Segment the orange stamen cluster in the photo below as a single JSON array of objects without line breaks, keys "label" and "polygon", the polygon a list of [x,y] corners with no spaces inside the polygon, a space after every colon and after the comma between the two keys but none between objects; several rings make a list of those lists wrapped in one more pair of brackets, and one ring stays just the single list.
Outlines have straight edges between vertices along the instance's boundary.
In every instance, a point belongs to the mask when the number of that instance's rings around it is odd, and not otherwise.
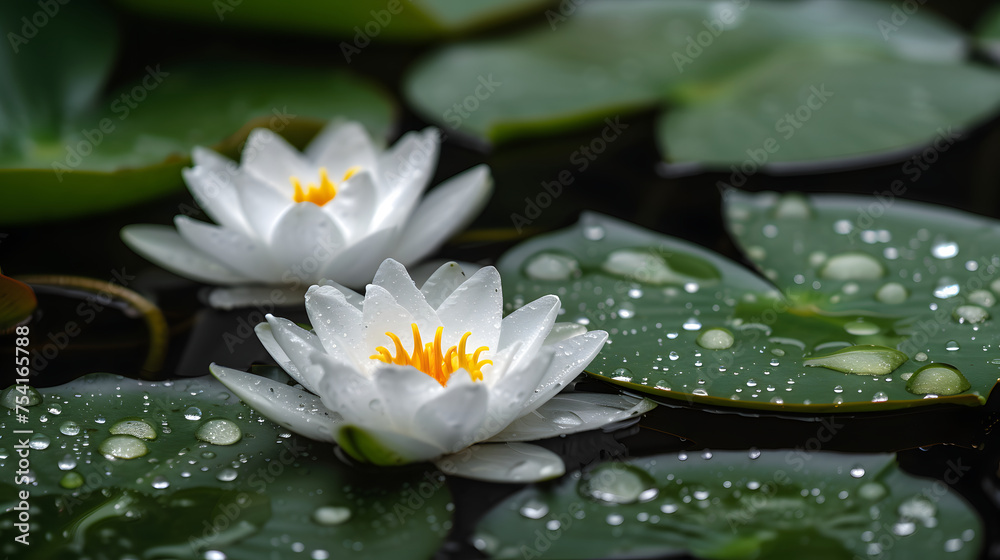
[{"label": "orange stamen cluster", "polygon": [[[334,198],[337,193],[336,185],[329,179],[327,171],[325,167],[319,169],[320,181],[318,185],[314,183],[310,183],[306,185],[306,190],[304,190],[301,182],[295,175],[289,178],[294,187],[293,201],[298,202],[311,202],[321,207]],[[357,172],[361,169],[357,166],[349,168],[343,177],[342,182],[346,181]]]},{"label": "orange stamen cluster", "polygon": [[453,373],[459,369],[466,369],[473,381],[481,381],[483,376],[481,368],[488,364],[492,365],[492,360],[479,360],[481,353],[490,350],[485,346],[480,347],[471,354],[466,353],[466,343],[472,332],[465,332],[457,346],[453,346],[442,352],[442,343],[443,327],[437,327],[434,342],[422,343],[417,323],[411,324],[414,344],[413,352],[408,355],[397,335],[391,332],[385,333],[395,344],[395,358],[386,347],[380,346],[370,358],[391,364],[412,366],[437,380],[444,387]]}]

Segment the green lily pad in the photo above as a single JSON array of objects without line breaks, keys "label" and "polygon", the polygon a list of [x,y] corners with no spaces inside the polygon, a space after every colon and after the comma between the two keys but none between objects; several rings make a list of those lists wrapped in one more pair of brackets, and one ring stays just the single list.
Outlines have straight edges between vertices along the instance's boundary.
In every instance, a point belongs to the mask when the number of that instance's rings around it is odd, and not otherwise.
[{"label": "green lily pad", "polygon": [[[700,247],[600,215],[587,214],[572,228],[532,239],[507,252],[497,264],[505,280],[505,301],[508,312],[544,294],[555,293],[562,299],[562,321],[574,321],[609,333],[609,342],[585,371],[602,379],[662,398],[731,407],[810,412],[886,410],[943,403],[979,406],[996,383],[1000,369],[983,350],[995,344],[982,336],[989,324],[961,322],[951,316],[959,301],[937,299],[930,284],[953,274],[959,283],[972,281],[976,274],[966,269],[966,260],[983,258],[982,271],[989,271],[997,243],[990,237],[996,225],[984,219],[960,218],[941,209],[897,202],[899,219],[914,226],[913,232],[891,226],[893,239],[910,241],[921,227],[941,222],[938,232],[959,243],[966,258],[942,260],[922,267],[920,284],[898,276],[903,268],[913,273],[935,245],[929,233],[923,244],[905,245],[902,250],[907,256],[891,261],[880,255],[886,244],[869,246],[860,240],[870,234],[842,235],[834,231],[836,220],[821,204],[790,194],[781,205],[770,195],[728,194],[728,215],[738,241],[775,285],[737,264]],[[945,396],[908,392],[907,379],[920,365],[944,361],[958,368],[971,384],[971,390]],[[890,281],[909,294],[903,303],[883,303],[874,295]],[[828,197],[842,202],[833,213],[864,209],[871,200],[855,197]],[[670,263],[700,261],[701,277],[682,273]],[[922,326],[930,316],[935,332]],[[855,279],[878,273],[877,280]],[[849,244],[853,236],[861,247]],[[546,265],[558,259],[558,268]]]},{"label": "green lily pad", "polygon": [[497,142],[604,122],[603,141],[612,142],[628,124],[628,112],[670,104],[656,134],[667,161],[715,164],[741,163],[748,158],[747,149],[760,148],[767,163],[813,162],[915,148],[932,140],[939,127],[965,125],[987,117],[1000,93],[1000,73],[966,64],[962,32],[922,10],[908,16],[906,25],[893,25],[892,9],[876,2],[698,2],[621,2],[594,0],[577,6],[568,18],[549,18],[550,25],[505,38],[446,46],[419,63],[405,83],[406,96],[422,115],[484,141]]},{"label": "green lily pad", "polygon": [[[0,550],[11,558],[65,555],[69,550],[80,557],[135,555],[139,557],[203,558],[204,550],[220,550],[232,558],[265,559],[277,554],[289,558],[312,558],[362,552],[366,557],[395,558],[401,546],[427,557],[437,550],[451,526],[450,495],[440,474],[429,467],[361,472],[335,457],[333,446],[296,437],[249,409],[212,377],[172,382],[148,383],[105,374],[91,374],[62,386],[40,390],[42,402],[0,415],[8,429],[0,433],[0,471],[14,473],[22,444],[26,444],[31,473],[0,483],[0,522],[10,529],[18,512],[9,509],[18,503],[16,491],[29,491],[31,547],[5,542]],[[12,430],[31,430],[32,434],[17,434]],[[21,423],[16,414],[28,417]]]},{"label": "green lily pad", "polygon": [[[270,127],[302,146],[328,119],[343,115],[364,123],[376,138],[385,135],[392,117],[392,103],[374,85],[346,74],[322,69],[215,61],[173,66],[159,64],[147,66],[109,92],[104,84],[115,56],[116,32],[107,13],[92,4],[61,6],[68,15],[56,18],[18,49],[0,52],[0,126],[0,184],[6,187],[5,203],[0,210],[0,222],[9,224],[56,219],[129,205],[183,188],[180,170],[190,163],[189,152],[196,145],[210,146],[234,157],[252,127]],[[36,9],[38,5],[15,2],[0,7],[0,21],[16,22]]]},{"label": "green lily pad", "polygon": [[333,4],[308,0],[293,0],[279,5],[265,0],[221,0],[207,3],[196,0],[156,1],[117,0],[119,4],[134,10],[156,16],[168,16],[218,25],[236,25],[294,32],[329,35],[353,39],[339,44],[338,49],[349,62],[373,41],[390,40],[417,40],[467,32],[491,26],[539,10],[550,2],[546,0],[481,0],[473,3],[460,0],[362,0]]},{"label": "green lily pad", "polygon": [[588,471],[563,478],[558,484],[525,488],[494,508],[479,524],[473,543],[493,559],[549,558],[574,559],[660,557],[686,553],[704,559],[744,559],[821,558],[825,559],[943,557],[976,558],[982,545],[984,527],[972,508],[940,481],[932,482],[901,472],[891,455],[860,455],[774,451],[668,454],[622,462],[603,463]]}]

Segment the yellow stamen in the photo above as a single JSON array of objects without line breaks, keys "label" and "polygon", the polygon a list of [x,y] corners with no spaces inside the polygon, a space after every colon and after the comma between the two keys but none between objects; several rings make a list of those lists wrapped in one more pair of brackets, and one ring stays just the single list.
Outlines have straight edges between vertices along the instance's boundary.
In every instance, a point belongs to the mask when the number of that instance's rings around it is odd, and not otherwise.
[{"label": "yellow stamen", "polygon": [[[290,176],[290,181],[294,187],[293,201],[298,202],[312,202],[318,206],[322,206],[334,199],[337,193],[336,185],[329,178],[327,169],[324,167],[319,169],[320,180],[319,184],[311,183],[307,184],[305,190],[300,180],[294,176]],[[347,170],[341,182],[345,182],[362,169],[358,166],[354,166]]]},{"label": "yellow stamen", "polygon": [[443,327],[437,327],[433,343],[422,343],[417,323],[411,325],[414,343],[412,354],[408,355],[404,349],[398,336],[390,332],[385,333],[395,345],[395,358],[385,346],[376,347],[376,353],[369,358],[396,365],[410,365],[438,381],[442,386],[446,385],[452,374],[459,369],[465,369],[473,381],[483,380],[482,367],[493,364],[492,360],[479,360],[480,354],[490,350],[485,346],[480,347],[472,354],[466,354],[466,343],[472,332],[466,332],[462,337],[458,346],[452,346],[444,351],[442,346]]}]

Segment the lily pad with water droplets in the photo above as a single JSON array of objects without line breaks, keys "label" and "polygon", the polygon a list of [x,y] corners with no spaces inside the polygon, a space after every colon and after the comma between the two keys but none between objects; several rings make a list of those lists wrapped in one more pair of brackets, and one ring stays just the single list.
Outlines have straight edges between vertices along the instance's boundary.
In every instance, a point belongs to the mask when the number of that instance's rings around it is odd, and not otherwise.
[{"label": "lily pad with water droplets", "polygon": [[[505,254],[497,265],[505,279],[504,294],[508,312],[546,293],[558,293],[563,304],[559,321],[572,321],[609,332],[609,342],[585,371],[622,386],[666,399],[730,407],[809,412],[885,410],[945,403],[980,406],[996,382],[1000,368],[989,362],[990,340],[972,340],[991,323],[963,323],[952,317],[952,303],[933,296],[933,288],[898,277],[901,258],[887,260],[859,238],[858,246],[846,244],[848,235],[835,233],[835,220],[806,199],[790,194],[784,205],[749,206],[745,195],[731,195],[728,215],[745,250],[782,289],[742,266],[698,246],[601,215],[585,214],[577,226],[525,242]],[[907,375],[925,363],[946,362],[959,368],[971,384],[971,390],[947,396],[915,394],[907,390]],[[969,238],[960,231],[977,232],[983,243],[970,246],[971,254],[993,255],[989,242],[992,223],[980,218],[951,229],[952,241]],[[549,261],[551,253],[572,261],[577,273],[557,278],[534,263]],[[936,270],[964,281],[975,274],[959,262],[921,254],[935,261]],[[912,224],[924,223],[932,215],[943,221],[940,210],[899,203],[899,209],[913,209]],[[674,262],[701,263],[685,270],[713,270],[713,274],[662,274]],[[897,294],[886,303],[875,296],[890,281],[909,294],[901,303]],[[903,251],[946,254],[947,246],[927,240]],[[872,201],[848,197],[841,208],[855,211]],[[930,335],[922,326],[928,317],[943,317]],[[928,311],[931,302],[937,302],[938,312]]]},{"label": "lily pad with water droplets", "polygon": [[634,1],[592,0],[583,4],[561,3],[563,14],[526,32],[503,38],[446,46],[420,62],[406,81],[406,96],[421,114],[485,142],[501,142],[517,137],[548,134],[594,124],[605,129],[589,150],[600,153],[602,143],[630,133],[630,113],[666,105],[655,132],[662,155],[671,162],[727,166],[744,164],[754,172],[760,164],[831,164],[832,160],[875,156],[898,157],[898,150],[912,150],[933,140],[942,126],[962,127],[983,120],[996,108],[1000,88],[1000,72],[966,63],[962,32],[922,10],[909,15],[906,24],[887,31],[878,23],[892,17],[892,9],[878,2],[770,2]]},{"label": "lily pad with water droplets", "polygon": [[[30,491],[32,546],[0,542],[0,552],[12,558],[62,557],[68,554],[80,558],[124,557],[202,559],[206,550],[218,550],[233,558],[255,559],[340,557],[344,553],[376,558],[396,558],[401,547],[428,558],[440,546],[451,525],[450,495],[439,472],[429,465],[372,473],[349,466],[334,456],[334,446],[294,436],[254,412],[213,378],[150,383],[104,374],[91,374],[63,386],[41,389],[42,402],[26,408],[27,422],[19,422],[14,411],[0,408],[0,472],[7,473],[0,489],[0,523],[9,528],[16,516],[14,490]],[[21,439],[29,446],[30,472],[25,480],[14,480]],[[31,430],[32,434],[15,434],[12,430]]]},{"label": "lily pad with water droplets", "polygon": [[903,559],[928,556],[958,560],[978,557],[985,531],[973,508],[943,484],[902,473],[892,456],[767,451],[761,452],[678,453],[603,464],[565,478],[551,486],[530,486],[505,500],[484,517],[477,528],[473,544],[495,559],[550,558],[568,559],[662,557],[685,554],[710,559],[857,558]]}]

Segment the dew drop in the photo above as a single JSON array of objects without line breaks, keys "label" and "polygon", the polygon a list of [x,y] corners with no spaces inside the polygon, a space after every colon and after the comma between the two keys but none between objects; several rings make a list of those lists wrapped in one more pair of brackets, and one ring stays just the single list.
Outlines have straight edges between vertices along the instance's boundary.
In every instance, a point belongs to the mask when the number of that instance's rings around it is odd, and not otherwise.
[{"label": "dew drop", "polygon": [[622,524],[625,518],[620,514],[615,513],[607,515],[606,520],[607,524],[613,526],[617,526]]},{"label": "dew drop", "polygon": [[349,520],[352,514],[351,510],[347,507],[329,506],[322,506],[313,511],[312,518],[315,523],[324,526],[334,526],[342,524]]},{"label": "dew drop", "polygon": [[968,297],[969,303],[985,307],[991,307],[996,304],[996,296],[990,291],[980,289],[982,290],[976,290],[970,293]]},{"label": "dew drop", "polygon": [[934,257],[938,259],[949,259],[957,256],[959,249],[957,242],[947,241],[943,241],[934,244],[931,249],[931,252]]},{"label": "dew drop", "polygon": [[78,473],[74,471],[71,471],[64,474],[59,481],[59,485],[64,488],[69,490],[80,488],[84,483],[84,478]]},{"label": "dew drop", "polygon": [[927,354],[923,352],[919,352],[914,356],[914,360],[918,362],[923,362],[927,360],[928,358]]},{"label": "dew drop", "polygon": [[959,394],[972,387],[960,370],[948,364],[938,363],[931,363],[920,367],[907,381],[906,388],[910,393],[924,395],[931,394],[945,396]]},{"label": "dew drop", "polygon": [[61,404],[55,403],[48,406],[47,409],[50,414],[57,415],[61,414],[62,410]]},{"label": "dew drop", "polygon": [[957,281],[949,277],[943,277],[938,282],[932,294],[937,298],[942,299],[947,299],[955,296],[960,293],[960,287]]},{"label": "dew drop", "polygon": [[193,421],[200,420],[202,416],[202,412],[199,408],[192,406],[185,410],[184,415],[185,419]]},{"label": "dew drop", "polygon": [[60,470],[66,471],[74,469],[77,465],[77,462],[74,456],[70,454],[66,454],[65,456],[58,461],[57,465]]},{"label": "dew drop", "polygon": [[887,394],[881,391],[880,391],[876,393],[875,394],[872,399],[872,402],[885,402],[889,399],[888,398]]},{"label": "dew drop", "polygon": [[154,478],[151,484],[152,487],[156,489],[164,489],[170,486],[169,482],[164,476],[160,475]]},{"label": "dew drop", "polygon": [[951,340],[945,343],[945,350],[952,352],[960,350],[960,346],[958,342],[954,340]]},{"label": "dew drop", "polygon": [[545,516],[549,511],[548,505],[541,501],[535,498],[531,498],[519,509],[519,513],[523,516],[529,519],[539,519]]},{"label": "dew drop", "polygon": [[583,496],[605,504],[627,504],[651,500],[659,493],[655,487],[655,480],[646,471],[631,465],[623,465],[619,463],[610,463],[599,466],[583,476],[578,484],[578,492]]},{"label": "dew drop", "polygon": [[8,387],[0,393],[0,405],[12,410],[16,409],[17,406],[28,407],[34,406],[43,402],[43,397],[37,390],[29,385],[19,385],[26,388],[20,390],[16,384]]},{"label": "dew drop", "polygon": [[909,296],[909,292],[901,283],[891,282],[880,287],[875,296],[879,302],[892,305],[897,305],[905,302]]},{"label": "dew drop", "polygon": [[148,453],[148,449],[144,441],[136,437],[129,435],[112,435],[101,443],[98,449],[104,455],[109,458],[130,459],[140,457]]},{"label": "dew drop", "polygon": [[712,350],[721,350],[730,348],[734,342],[734,336],[730,331],[724,328],[714,327],[702,332],[697,338],[696,343],[704,348]]},{"label": "dew drop", "polygon": [[850,473],[851,477],[856,478],[862,478],[865,474],[865,470],[861,465],[857,465],[850,469],[849,473]]},{"label": "dew drop", "polygon": [[40,433],[36,433],[29,438],[29,448],[37,450],[43,450],[48,448],[52,440],[47,435]]},{"label": "dew drop", "polygon": [[836,255],[827,260],[820,272],[821,278],[836,280],[874,280],[884,277],[885,269],[879,261],[867,253],[850,252]]},{"label": "dew drop", "polygon": [[60,425],[59,430],[63,435],[72,436],[78,435],[81,430],[80,426],[74,421],[66,421]]},{"label": "dew drop", "polygon": [[195,435],[197,439],[216,445],[231,445],[240,441],[243,435],[239,426],[235,423],[227,419],[216,418],[207,421],[198,428]]},{"label": "dew drop", "polygon": [[230,468],[227,468],[220,471],[216,476],[219,481],[230,482],[236,479],[239,473],[234,469]]},{"label": "dew drop", "polygon": [[142,439],[151,441],[156,439],[157,435],[155,429],[148,423],[140,419],[124,419],[117,422],[109,428],[109,433],[117,435],[130,435]]},{"label": "dew drop", "polygon": [[897,350],[883,346],[871,345],[858,345],[841,349],[825,355],[813,357],[804,361],[803,365],[811,367],[823,367],[845,373],[865,375],[883,375],[892,372],[908,359],[906,355]]},{"label": "dew drop", "polygon": [[615,369],[612,373],[612,379],[617,381],[630,382],[632,381],[632,376],[633,372],[629,369],[624,367],[620,367]]},{"label": "dew drop", "polygon": [[960,305],[952,312],[952,318],[962,324],[976,324],[984,322],[990,317],[989,313],[983,308],[977,305]]},{"label": "dew drop", "polygon": [[535,255],[528,260],[524,267],[524,274],[531,279],[547,281],[562,281],[578,277],[581,272],[579,262],[570,254],[547,251]]},{"label": "dew drop", "polygon": [[845,323],[844,328],[847,333],[857,336],[865,336],[878,334],[881,331],[877,324],[858,319],[860,320]]}]

